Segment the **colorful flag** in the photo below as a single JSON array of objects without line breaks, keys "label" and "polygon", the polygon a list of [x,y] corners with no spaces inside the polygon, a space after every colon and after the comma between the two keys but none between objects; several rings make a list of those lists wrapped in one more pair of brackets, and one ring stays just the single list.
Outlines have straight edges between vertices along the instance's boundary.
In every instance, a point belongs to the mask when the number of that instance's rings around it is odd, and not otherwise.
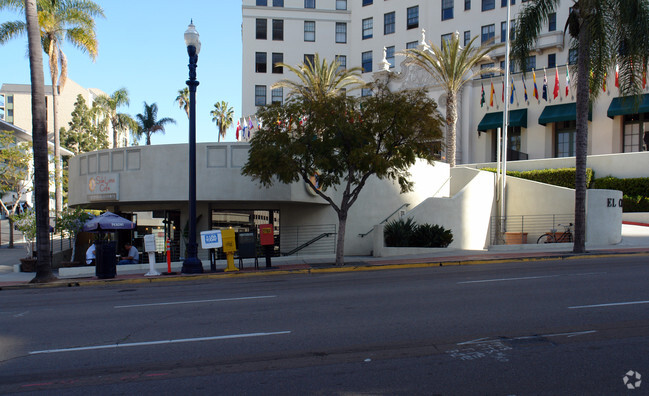
[{"label": "colorful flag", "polygon": [[495,92],[494,88],[493,81],[491,82],[490,99],[490,107],[493,107],[494,105],[494,96]]},{"label": "colorful flag", "polygon": [[242,125],[243,123],[242,132],[241,138],[242,140],[246,138],[246,131],[247,127],[245,119],[245,117],[243,117],[242,120],[243,120]]},{"label": "colorful flag", "polygon": [[236,140],[239,141],[239,133],[241,129],[240,122],[240,120],[237,120],[236,135]]},{"label": "colorful flag", "polygon": [[254,127],[250,117],[249,115],[248,124],[248,139],[250,139],[251,131]]},{"label": "colorful flag", "polygon": [[524,75],[521,75],[521,79],[523,84],[524,92],[524,98],[527,103],[528,100],[528,96],[526,86],[525,80],[523,76]]},{"label": "colorful flag", "polygon": [[559,81],[558,70],[555,65],[555,80],[553,92],[554,99],[556,99],[558,97],[560,89],[559,85]]},{"label": "colorful flag", "polygon": [[538,101],[539,97],[536,80],[535,73],[534,69],[533,72],[533,81],[534,85],[533,90],[533,95]]},{"label": "colorful flag", "polygon": [[566,83],[565,92],[567,97],[569,95],[570,79],[569,72],[569,68],[570,67],[566,66]]},{"label": "colorful flag", "polygon": [[646,85],[646,64],[644,68],[643,67],[642,80],[642,89],[645,89]]},{"label": "colorful flag", "polygon": [[615,71],[615,87],[618,88],[619,88],[619,65],[616,64]]},{"label": "colorful flag", "polygon": [[546,71],[544,68],[544,77],[542,91],[542,98],[547,101],[548,99],[548,85]]},{"label": "colorful flag", "polygon": [[606,92],[607,88],[607,72],[605,72],[603,80],[603,84],[602,86],[603,92]]},{"label": "colorful flag", "polygon": [[505,99],[504,94],[505,90],[504,85],[504,79],[503,77],[502,86],[502,90],[501,99],[502,103],[505,103]]},{"label": "colorful flag", "polygon": [[482,84],[481,94],[481,98],[480,103],[481,107],[483,107],[485,103],[486,102],[485,97],[484,85]]},{"label": "colorful flag", "polygon": [[512,75],[511,79],[512,87],[511,85],[510,94],[510,104],[513,104],[515,92],[516,90],[513,77]]}]

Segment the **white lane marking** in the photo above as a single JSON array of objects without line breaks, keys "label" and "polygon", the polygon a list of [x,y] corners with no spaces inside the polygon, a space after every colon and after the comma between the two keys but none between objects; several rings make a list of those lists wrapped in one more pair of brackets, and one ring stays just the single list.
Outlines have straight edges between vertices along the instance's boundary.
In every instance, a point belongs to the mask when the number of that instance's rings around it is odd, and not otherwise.
[{"label": "white lane marking", "polygon": [[523,277],[512,278],[508,278],[490,279],[485,280],[467,281],[457,282],[457,284],[467,284],[476,283],[499,282],[506,281],[527,280],[536,279],[551,278],[558,277],[561,275],[549,275],[545,276]]},{"label": "white lane marking", "polygon": [[567,308],[569,309],[573,309],[594,308],[600,307],[619,306],[628,305],[645,304],[649,304],[649,301],[633,301],[629,302],[610,303],[604,304],[587,305],[579,306],[573,306]]},{"label": "white lane marking", "polygon": [[191,304],[212,302],[216,302],[237,301],[246,300],[259,299],[274,298],[278,296],[274,295],[270,295],[268,296],[253,296],[249,297],[229,298],[216,299],[200,300],[188,301],[168,302],[158,303],[140,304],[128,305],[114,306],[115,309],[126,308],[138,307],[157,306],[172,305],[185,304]]},{"label": "white lane marking", "polygon": [[67,348],[33,351],[29,352],[30,355],[37,354],[57,353],[64,352],[80,351],[104,349],[122,348],[129,347],[144,346],[164,344],[193,342],[208,341],[231,339],[257,337],[276,335],[290,334],[292,331],[278,331],[280,332],[257,333],[239,334],[219,336],[182,339],[141,342],[118,344],[101,345],[84,347]]},{"label": "white lane marking", "polygon": [[547,334],[527,336],[522,336],[510,338],[494,339],[485,338],[481,338],[469,341],[463,342],[457,344],[458,346],[467,345],[471,345],[504,341],[519,340],[532,339],[544,337],[545,338],[564,336],[568,337],[568,338],[581,335],[596,333],[596,330],[590,330],[588,331],[573,332],[563,333]]}]

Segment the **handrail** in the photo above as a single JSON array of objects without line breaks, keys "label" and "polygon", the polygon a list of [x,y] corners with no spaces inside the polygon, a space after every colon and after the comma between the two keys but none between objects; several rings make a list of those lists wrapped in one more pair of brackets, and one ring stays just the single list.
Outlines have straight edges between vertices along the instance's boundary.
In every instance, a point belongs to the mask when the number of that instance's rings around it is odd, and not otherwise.
[{"label": "handrail", "polygon": [[452,176],[450,176],[443,182],[438,189],[431,197],[435,197],[440,190],[451,180]]},{"label": "handrail", "polygon": [[329,232],[327,233],[323,233],[306,242],[292,250],[287,253],[282,253],[283,256],[288,256],[293,254],[305,248],[323,238],[328,237],[331,235],[335,235],[337,233],[335,232]]},{"label": "handrail", "polygon": [[[403,203],[398,209],[393,212],[378,224],[382,224],[388,221],[390,218],[404,207],[406,207],[410,206],[410,203]],[[369,234],[373,231],[373,228],[368,231],[368,232],[360,234],[359,235],[358,233],[359,237],[363,238]]]}]

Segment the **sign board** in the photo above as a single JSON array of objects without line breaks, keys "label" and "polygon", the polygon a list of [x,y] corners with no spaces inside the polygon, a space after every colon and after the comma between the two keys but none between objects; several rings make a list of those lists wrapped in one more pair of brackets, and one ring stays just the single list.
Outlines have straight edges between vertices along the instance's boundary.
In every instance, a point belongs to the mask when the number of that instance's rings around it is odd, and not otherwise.
[{"label": "sign board", "polygon": [[146,234],[148,235],[144,235],[144,244],[145,252],[155,252],[156,250],[155,235],[151,234]]},{"label": "sign board", "polygon": [[240,232],[238,235],[238,252],[240,258],[252,258],[256,257],[256,253],[255,244],[256,240],[254,232]]},{"label": "sign board", "polygon": [[225,253],[236,252],[235,231],[232,229],[225,229],[221,231],[221,233],[223,242],[223,252]]},{"label": "sign board", "polygon": [[221,248],[223,245],[223,240],[221,230],[211,230],[205,231],[200,232],[201,245],[202,249],[208,249]]},{"label": "sign board", "polygon": [[166,242],[164,236],[164,232],[158,232],[155,234],[155,239],[156,251],[159,252],[165,252],[166,250]]},{"label": "sign board", "polygon": [[273,228],[272,224],[262,224],[259,226],[260,230],[260,242],[261,246],[274,245],[274,237]]},{"label": "sign board", "polygon": [[88,177],[87,192],[87,197],[89,202],[106,201],[115,201],[119,200],[119,173],[112,174],[100,174]]}]

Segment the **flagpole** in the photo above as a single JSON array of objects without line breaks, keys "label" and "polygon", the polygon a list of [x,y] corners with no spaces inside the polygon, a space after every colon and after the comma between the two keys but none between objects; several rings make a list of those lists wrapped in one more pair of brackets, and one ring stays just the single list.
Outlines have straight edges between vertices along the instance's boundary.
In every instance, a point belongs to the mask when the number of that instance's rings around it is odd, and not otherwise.
[{"label": "flagpole", "polygon": [[[501,152],[502,160],[502,168],[500,188],[501,204],[500,212],[503,219],[501,226],[502,227],[503,238],[506,231],[506,212],[505,197],[507,158],[507,136],[509,121],[509,101],[505,99],[503,119],[502,148]],[[510,25],[511,13],[511,1],[507,0],[506,38],[505,39],[505,89],[507,93],[509,90],[510,66],[510,33],[511,29]]]}]

